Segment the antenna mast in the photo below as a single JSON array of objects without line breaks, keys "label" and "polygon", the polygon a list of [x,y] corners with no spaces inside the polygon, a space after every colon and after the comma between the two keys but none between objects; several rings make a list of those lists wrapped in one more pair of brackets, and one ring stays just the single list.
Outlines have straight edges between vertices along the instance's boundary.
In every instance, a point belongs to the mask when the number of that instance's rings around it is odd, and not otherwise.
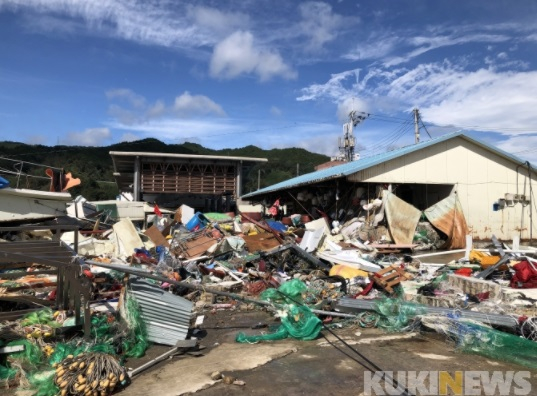
[{"label": "antenna mast", "polygon": [[359,113],[353,110],[349,114],[349,121],[343,125],[343,138],[338,138],[339,142],[340,156],[344,161],[349,162],[358,159],[355,153],[355,138],[353,134],[353,128],[359,123],[366,119],[370,115],[362,112]]},{"label": "antenna mast", "polygon": [[416,107],[413,111],[414,113],[414,117],[415,135],[415,142],[416,144],[419,143],[420,139],[419,128],[419,121],[420,117],[419,115],[419,111]]}]

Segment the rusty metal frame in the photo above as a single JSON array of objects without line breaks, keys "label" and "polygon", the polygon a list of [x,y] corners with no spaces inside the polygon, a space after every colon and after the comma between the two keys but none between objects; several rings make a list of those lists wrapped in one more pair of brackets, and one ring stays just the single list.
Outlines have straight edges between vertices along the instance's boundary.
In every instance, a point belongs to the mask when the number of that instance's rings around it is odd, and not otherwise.
[{"label": "rusty metal frame", "polygon": [[[73,309],[75,313],[75,325],[81,325],[81,310],[84,311],[84,336],[89,338],[91,320],[89,307],[90,301],[90,284],[83,274],[81,265],[84,262],[77,257],[78,245],[78,236],[79,226],[63,226],[34,226],[0,227],[0,232],[11,231],[17,232],[39,230],[63,231],[67,230],[75,232],[74,249],[67,245],[56,236],[54,240],[21,241],[0,243],[0,270],[27,267],[34,263],[52,267],[55,269],[32,272],[32,274],[47,274],[56,273],[57,277],[56,294],[56,309]],[[0,273],[0,279],[12,279],[30,274],[24,271],[19,271],[14,273]],[[1,299],[14,300],[13,296],[6,297]],[[31,303],[36,303],[36,299],[26,299]],[[28,312],[20,312],[22,316]]]}]

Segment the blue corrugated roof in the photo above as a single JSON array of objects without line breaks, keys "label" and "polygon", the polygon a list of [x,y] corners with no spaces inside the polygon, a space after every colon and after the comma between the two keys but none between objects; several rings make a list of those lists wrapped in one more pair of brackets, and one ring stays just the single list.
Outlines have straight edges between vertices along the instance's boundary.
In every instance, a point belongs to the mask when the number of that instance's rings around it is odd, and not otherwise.
[{"label": "blue corrugated roof", "polygon": [[517,163],[525,163],[525,161],[513,155],[477,139],[471,137],[459,131],[451,133],[426,141],[396,149],[384,153],[335,166],[295,177],[287,180],[241,196],[245,199],[255,196],[316,183],[327,180],[340,178],[374,166],[379,164],[434,145],[457,137],[461,137],[497,154],[507,158]]}]

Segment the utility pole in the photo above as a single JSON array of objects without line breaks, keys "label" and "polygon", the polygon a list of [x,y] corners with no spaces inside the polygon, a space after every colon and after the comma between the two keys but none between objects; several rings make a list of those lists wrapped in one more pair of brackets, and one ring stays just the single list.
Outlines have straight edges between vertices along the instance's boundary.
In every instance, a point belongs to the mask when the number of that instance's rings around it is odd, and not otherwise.
[{"label": "utility pole", "polygon": [[297,163],[297,176],[299,176],[299,163]]},{"label": "utility pole", "polygon": [[415,142],[416,144],[419,143],[420,139],[419,130],[419,123],[418,125],[419,119],[419,111],[416,107],[413,111],[414,113],[414,117],[415,135]]}]

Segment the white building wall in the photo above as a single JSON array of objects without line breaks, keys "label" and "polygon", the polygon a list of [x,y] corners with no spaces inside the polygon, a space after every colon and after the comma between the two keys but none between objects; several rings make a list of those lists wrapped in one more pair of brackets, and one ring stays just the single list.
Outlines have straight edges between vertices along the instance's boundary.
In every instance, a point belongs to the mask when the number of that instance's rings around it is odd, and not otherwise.
[{"label": "white building wall", "polygon": [[[457,192],[469,227],[474,239],[489,239],[495,234],[499,239],[508,240],[519,234],[522,239],[537,238],[537,226],[530,230],[530,209],[533,205],[533,217],[537,219],[536,205],[532,204],[524,206],[521,202],[494,212],[493,204],[508,193],[530,195],[530,183],[527,166],[519,168],[517,181],[517,164],[461,137],[451,139],[356,173],[348,178],[356,182],[383,183],[452,184]],[[537,189],[537,176],[532,172],[532,187]]]}]

